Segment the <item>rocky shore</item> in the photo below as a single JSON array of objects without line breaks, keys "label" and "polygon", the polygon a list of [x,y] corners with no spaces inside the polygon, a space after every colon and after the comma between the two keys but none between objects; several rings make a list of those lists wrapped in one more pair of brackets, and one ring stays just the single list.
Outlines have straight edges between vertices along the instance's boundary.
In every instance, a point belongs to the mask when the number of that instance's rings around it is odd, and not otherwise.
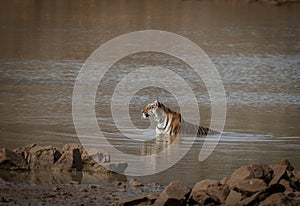
[{"label": "rocky shore", "polygon": [[[51,146],[43,146],[31,145],[24,147],[11,150],[4,148],[0,150],[0,205],[120,205],[155,205],[159,206],[166,205],[178,206],[185,205],[224,205],[228,206],[237,205],[255,205],[259,206],[276,205],[300,205],[300,171],[294,169],[288,160],[284,160],[277,164],[265,165],[267,164],[254,164],[238,168],[231,175],[220,180],[205,179],[198,182],[192,187],[183,182],[177,181],[172,181],[169,185],[165,186],[155,183],[141,183],[134,179],[121,178],[120,180],[114,179],[110,182],[97,185],[91,184],[81,184],[81,182],[66,178],[63,172],[90,171],[92,176],[104,174],[116,174],[117,171],[121,172],[126,169],[127,163],[122,163],[110,162],[110,156],[107,152],[100,149],[92,149],[87,153],[82,146],[75,144],[68,144],[60,148]],[[43,175],[56,180],[48,183],[25,184],[26,174],[31,172],[38,173],[44,171]],[[6,171],[24,174],[19,177],[20,179],[18,183],[7,181],[7,177],[3,176]],[[61,179],[68,179],[68,181],[61,181]],[[50,174],[56,174],[54,178]]]},{"label": "rocky shore", "polygon": [[110,156],[107,151],[105,151],[100,148],[92,148],[87,151],[81,145],[75,144],[67,144],[62,147],[46,146],[39,146],[35,144],[30,145],[12,150],[5,148],[0,149],[0,169],[4,170],[25,171],[39,170],[43,170],[76,171],[82,171],[105,172],[123,173],[127,167],[127,163],[123,162],[110,162]]},{"label": "rocky shore", "polygon": [[208,179],[197,182],[192,189],[185,182],[173,181],[161,192],[157,198],[153,195],[143,195],[138,197],[123,199],[119,200],[116,205],[150,205],[163,206],[170,205],[174,206],[189,205],[207,205],[211,206],[215,205],[236,206],[234,205],[243,206],[247,205],[256,206],[295,206],[300,205],[300,171],[294,169],[288,160],[284,160],[279,164],[266,165],[264,164],[255,164],[241,167],[234,171],[229,177],[225,177],[220,181]]}]

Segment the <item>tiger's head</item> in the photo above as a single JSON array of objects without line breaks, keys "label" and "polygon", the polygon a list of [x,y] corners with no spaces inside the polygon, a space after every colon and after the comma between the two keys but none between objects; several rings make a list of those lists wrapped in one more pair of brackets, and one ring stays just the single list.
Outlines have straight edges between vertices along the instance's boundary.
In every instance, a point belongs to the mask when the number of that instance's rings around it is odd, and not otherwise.
[{"label": "tiger's head", "polygon": [[161,104],[158,100],[156,100],[151,103],[145,106],[142,111],[143,118],[153,117],[157,117],[159,108],[163,107],[162,106],[162,102]]}]

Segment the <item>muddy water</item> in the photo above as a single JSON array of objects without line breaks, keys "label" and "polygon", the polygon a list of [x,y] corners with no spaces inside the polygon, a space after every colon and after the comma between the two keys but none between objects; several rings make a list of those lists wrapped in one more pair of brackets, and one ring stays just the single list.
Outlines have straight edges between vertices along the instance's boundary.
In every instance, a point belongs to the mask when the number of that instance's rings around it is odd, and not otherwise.
[{"label": "muddy water", "polygon": [[[284,158],[290,159],[295,167],[300,169],[300,129],[299,125],[300,93],[300,54],[300,37],[300,4],[291,4],[280,7],[256,4],[208,1],[132,1],[128,2],[118,1],[91,1],[89,5],[83,1],[49,1],[40,2],[30,1],[2,1],[0,9],[0,46],[0,146],[12,148],[32,143],[59,145],[71,142],[78,142],[72,119],[72,93],[76,78],[82,65],[89,55],[103,43],[121,34],[139,30],[152,29],[170,31],[188,38],[196,43],[209,55],[219,72],[224,85],[227,97],[227,116],[224,135],[213,154],[204,162],[198,162],[197,158],[203,140],[199,139],[190,152],[175,166],[164,172],[140,179],[165,183],[173,179],[181,179],[191,183],[202,178],[220,178],[232,172],[236,167],[253,162],[275,162]],[[98,88],[95,109],[100,127],[108,134],[107,138],[117,146],[130,153],[150,153],[155,151],[155,144],[144,147],[139,143],[122,139],[113,125],[109,103],[113,90],[120,79],[133,69],[150,66],[159,66],[172,69],[189,81],[198,100],[202,125],[208,125],[210,121],[210,101],[204,83],[187,71],[189,66],[175,58],[164,54],[152,52],[142,52],[125,58],[116,63]],[[140,91],[131,98],[130,114],[133,124],[137,127],[146,130],[150,122],[141,119],[140,109],[148,102],[158,98],[175,110],[179,109],[174,97],[166,91],[155,88],[147,88]],[[134,139],[138,134],[134,131],[128,131],[127,135]],[[183,148],[190,139],[183,139],[181,143]]]}]

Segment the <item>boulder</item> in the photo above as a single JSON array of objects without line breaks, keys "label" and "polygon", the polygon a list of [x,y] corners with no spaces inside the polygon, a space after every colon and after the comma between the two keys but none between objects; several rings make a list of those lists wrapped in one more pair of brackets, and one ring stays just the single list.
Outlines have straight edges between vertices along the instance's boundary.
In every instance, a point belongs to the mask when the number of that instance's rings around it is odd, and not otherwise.
[{"label": "boulder", "polygon": [[161,206],[168,206],[166,205],[178,206],[185,205],[191,192],[191,190],[189,186],[184,183],[180,181],[172,181],[163,191],[159,196],[155,202],[154,205]]},{"label": "boulder", "polygon": [[260,201],[260,197],[264,198],[266,196],[260,192],[258,192],[249,197],[247,197],[240,201],[238,205],[254,205],[258,202]]},{"label": "boulder", "polygon": [[279,181],[279,184],[283,186],[285,188],[284,193],[288,194],[289,193],[293,192],[293,188],[291,188],[290,182],[288,180],[282,179]]},{"label": "boulder", "polygon": [[38,169],[48,169],[53,168],[54,165],[57,160],[60,156],[61,155],[59,151],[55,148],[52,146],[35,146],[31,148],[30,148],[28,152],[28,156],[27,160],[31,169],[35,170]]},{"label": "boulder", "polygon": [[229,188],[226,184],[225,186],[219,185],[212,185],[207,188],[206,193],[215,201],[213,202],[224,204],[227,197],[229,193]]},{"label": "boulder", "polygon": [[[267,187],[266,183],[261,179],[251,179],[247,180],[244,180],[238,183],[236,187],[237,189],[238,190],[243,193],[250,194],[248,193],[252,194],[258,192],[263,191],[268,188]],[[248,194],[247,196],[249,196]]]},{"label": "boulder", "polygon": [[62,149],[62,154],[61,156],[55,164],[59,169],[66,170],[74,170],[81,171],[83,167],[83,162],[81,158],[83,151],[82,146],[81,146],[77,144],[66,144]]},{"label": "boulder", "polygon": [[[214,186],[218,186],[218,181],[209,179],[205,180],[203,180],[196,183],[192,190],[189,200],[189,203],[192,204],[198,204],[202,205],[210,203],[215,203],[216,201],[219,202],[216,198],[211,197],[207,190],[209,189],[207,188]],[[214,190],[209,191],[212,193],[213,191]]]},{"label": "boulder", "polygon": [[280,161],[280,165],[285,165],[288,171],[293,171],[294,169],[294,168],[291,164],[289,160],[285,159]]},{"label": "boulder", "polygon": [[268,184],[271,185],[275,184],[279,183],[279,182],[284,175],[286,175],[287,166],[285,165],[270,165],[270,166],[274,172],[271,182]]},{"label": "boulder", "polygon": [[28,170],[29,168],[27,163],[25,159],[20,155],[6,148],[2,148],[1,150],[0,148],[0,169],[11,170]]},{"label": "boulder", "polygon": [[13,150],[13,152],[14,152],[20,155],[28,162],[29,162],[29,150],[37,145],[35,144],[29,144],[31,145],[27,145],[24,147],[20,147]]},{"label": "boulder", "polygon": [[268,183],[271,181],[273,173],[273,170],[268,166],[264,164],[255,164],[251,165],[247,168],[249,169],[251,173],[250,177],[256,179],[261,179]]},{"label": "boulder", "polygon": [[296,191],[300,191],[300,171],[298,170],[294,171],[293,171],[291,179],[291,185]]},{"label": "boulder", "polygon": [[238,205],[238,204],[242,197],[242,195],[234,190],[231,190],[229,194],[226,199],[225,204],[227,206],[233,206]]},{"label": "boulder", "polygon": [[126,198],[120,200],[114,205],[119,206],[127,206],[144,205],[153,205],[153,204],[158,197],[158,194],[145,194],[147,195],[142,195],[134,197]]},{"label": "boulder", "polygon": [[290,206],[299,205],[300,203],[300,195],[298,194],[293,194],[293,193],[290,195],[286,195],[282,193],[276,193],[266,198],[264,201],[260,202],[259,206]]},{"label": "boulder", "polygon": [[226,182],[224,183],[228,185],[230,190],[236,187],[236,185],[240,182],[249,178],[250,178],[251,174],[251,173],[247,166],[243,166],[234,171],[226,181]]}]

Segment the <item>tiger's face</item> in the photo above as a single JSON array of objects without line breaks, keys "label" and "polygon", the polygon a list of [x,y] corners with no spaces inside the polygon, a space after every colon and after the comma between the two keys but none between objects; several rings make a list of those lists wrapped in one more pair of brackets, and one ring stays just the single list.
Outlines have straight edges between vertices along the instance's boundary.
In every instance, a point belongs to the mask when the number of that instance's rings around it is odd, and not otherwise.
[{"label": "tiger's face", "polygon": [[145,106],[142,111],[143,118],[153,117],[157,116],[157,111],[160,106],[160,104],[156,99],[155,101]]}]

